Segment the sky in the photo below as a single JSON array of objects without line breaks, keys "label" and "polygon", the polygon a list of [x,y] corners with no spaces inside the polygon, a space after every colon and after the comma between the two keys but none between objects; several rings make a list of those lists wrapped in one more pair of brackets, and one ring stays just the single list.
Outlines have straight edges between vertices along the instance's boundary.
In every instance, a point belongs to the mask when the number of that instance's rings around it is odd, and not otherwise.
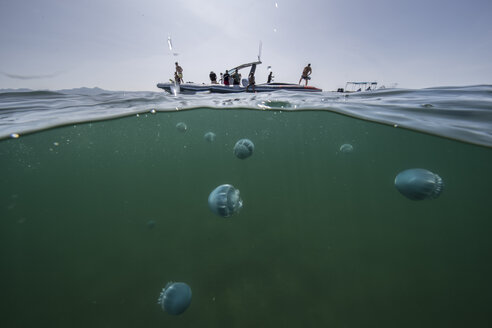
[{"label": "sky", "polygon": [[[210,70],[219,73],[246,62],[255,61],[262,43],[261,62],[256,71],[256,83],[266,82],[269,65],[277,82],[297,83],[304,67],[310,62],[313,70],[310,84],[328,90],[344,87],[347,81],[375,81],[388,87],[415,88],[492,84],[492,0],[285,0],[84,0],[0,0],[0,88],[22,88],[55,90],[82,87],[98,87],[109,90],[140,91],[158,91],[156,84],[173,78],[176,60],[182,66],[185,81],[208,83]],[[168,49],[168,36],[172,39],[173,50]]]}]

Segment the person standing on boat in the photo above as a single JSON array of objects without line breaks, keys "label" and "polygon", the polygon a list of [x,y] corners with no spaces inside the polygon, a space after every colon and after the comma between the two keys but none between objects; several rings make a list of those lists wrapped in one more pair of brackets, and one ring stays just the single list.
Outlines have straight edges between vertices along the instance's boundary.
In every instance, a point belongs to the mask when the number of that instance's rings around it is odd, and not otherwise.
[{"label": "person standing on boat", "polygon": [[177,83],[182,83],[183,81],[183,70],[181,66],[179,66],[178,62],[175,62],[176,70],[176,74],[178,78],[177,81]]},{"label": "person standing on boat", "polygon": [[238,85],[239,87],[240,83],[241,78],[239,73],[237,69],[236,69],[233,75],[232,74],[233,80],[233,85]]},{"label": "person standing on boat", "polygon": [[268,76],[267,82],[268,84],[272,82],[273,78],[273,73],[271,70]]},{"label": "person standing on boat", "polygon": [[219,82],[221,84],[223,84],[224,78],[223,77],[223,73],[220,73],[220,77]]},{"label": "person standing on boat", "polygon": [[212,70],[209,75],[210,79],[212,84],[217,84],[217,77],[216,75]]},{"label": "person standing on boat", "polygon": [[253,72],[252,71],[249,75],[248,81],[249,83],[246,88],[246,93],[251,85],[252,87],[253,92],[255,92],[255,77]]},{"label": "person standing on boat", "polygon": [[308,80],[312,79],[310,77],[310,76],[312,72],[311,65],[310,62],[303,70],[301,77],[298,84],[301,84],[301,82],[304,78],[305,82],[305,86],[307,86],[308,83]]},{"label": "person standing on boat", "polygon": [[229,80],[230,74],[229,76],[228,70],[226,70],[224,75],[223,76],[223,84],[229,86]]}]

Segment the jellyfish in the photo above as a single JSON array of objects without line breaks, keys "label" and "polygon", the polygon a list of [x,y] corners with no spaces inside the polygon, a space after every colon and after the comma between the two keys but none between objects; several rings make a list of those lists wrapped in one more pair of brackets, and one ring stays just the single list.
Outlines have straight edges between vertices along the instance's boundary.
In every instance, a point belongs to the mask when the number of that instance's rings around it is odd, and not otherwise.
[{"label": "jellyfish", "polygon": [[189,306],[191,302],[192,296],[192,292],[190,287],[186,283],[180,282],[169,282],[162,290],[158,299],[158,303],[164,311],[170,314],[174,315],[178,315],[184,312]]},{"label": "jellyfish", "polygon": [[151,220],[147,221],[146,225],[148,229],[152,229],[154,228],[156,224],[155,220]]},{"label": "jellyfish", "polygon": [[414,169],[410,169],[400,172],[395,179],[395,186],[401,194],[412,200],[435,199],[442,193],[444,186],[442,178],[438,175],[425,169],[416,168]]},{"label": "jellyfish", "polygon": [[351,153],[353,151],[354,147],[350,144],[344,144],[340,146],[340,151],[343,153]]},{"label": "jellyfish", "polygon": [[248,139],[240,139],[235,145],[233,151],[234,155],[239,158],[241,159],[245,159],[249,157],[253,154],[254,149],[254,145],[252,141]]},{"label": "jellyfish", "polygon": [[219,216],[226,217],[230,217],[241,210],[243,203],[240,197],[240,191],[233,186],[229,184],[223,184],[214,189],[210,194],[208,200],[208,204],[211,211],[215,214]]},{"label": "jellyfish", "polygon": [[214,142],[216,137],[216,134],[212,132],[207,132],[206,134],[205,132],[204,139],[209,142]]},{"label": "jellyfish", "polygon": [[183,122],[180,122],[176,124],[176,127],[178,131],[182,132],[186,132],[188,128],[187,129],[187,125]]}]

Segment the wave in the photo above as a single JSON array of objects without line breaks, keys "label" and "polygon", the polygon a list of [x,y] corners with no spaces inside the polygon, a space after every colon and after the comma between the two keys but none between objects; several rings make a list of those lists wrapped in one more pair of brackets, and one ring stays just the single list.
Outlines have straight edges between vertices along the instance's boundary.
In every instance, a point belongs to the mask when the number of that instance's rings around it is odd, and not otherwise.
[{"label": "wave", "polygon": [[0,93],[0,138],[6,138],[14,133],[19,134],[37,131],[57,126],[120,117],[153,111],[160,112],[169,112],[199,108],[295,111],[325,110],[360,119],[404,128],[485,146],[492,147],[492,84],[460,87],[440,87],[414,90],[406,89],[379,89],[374,91],[353,93],[324,92],[317,94],[282,91],[254,94],[222,94],[170,95],[163,92],[135,92],[109,91],[97,88],[82,88],[53,91],[25,91]]},{"label": "wave", "polygon": [[0,90],[0,99],[11,98],[23,98],[42,97],[63,96],[63,93],[54,91],[33,90],[31,91],[4,91]]}]

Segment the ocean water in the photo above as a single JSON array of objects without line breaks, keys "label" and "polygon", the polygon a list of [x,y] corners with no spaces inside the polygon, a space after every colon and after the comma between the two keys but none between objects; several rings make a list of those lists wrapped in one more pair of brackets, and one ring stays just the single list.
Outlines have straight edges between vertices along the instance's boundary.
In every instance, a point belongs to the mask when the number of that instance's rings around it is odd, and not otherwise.
[{"label": "ocean water", "polygon": [[[492,323],[490,311],[492,231],[492,169],[492,85],[414,90],[390,89],[358,94],[299,94],[283,92],[253,95],[170,95],[159,92],[115,92],[85,89],[57,91],[0,92],[0,251],[1,327],[435,327],[489,327]],[[397,173],[410,168],[424,168],[442,176],[445,186],[439,198],[413,201],[400,194],[393,184]],[[194,291],[191,306],[180,316],[168,315],[156,304],[160,291],[170,281],[186,282]],[[227,183],[239,188],[244,204],[241,211],[228,219],[214,215],[207,206],[208,195],[216,186]],[[254,154],[243,161],[233,156],[233,145],[242,137],[254,141]],[[212,143],[203,138],[209,130],[217,135]],[[353,152],[341,152],[342,144],[352,144]],[[185,132],[175,128],[180,121],[188,126]]]}]

